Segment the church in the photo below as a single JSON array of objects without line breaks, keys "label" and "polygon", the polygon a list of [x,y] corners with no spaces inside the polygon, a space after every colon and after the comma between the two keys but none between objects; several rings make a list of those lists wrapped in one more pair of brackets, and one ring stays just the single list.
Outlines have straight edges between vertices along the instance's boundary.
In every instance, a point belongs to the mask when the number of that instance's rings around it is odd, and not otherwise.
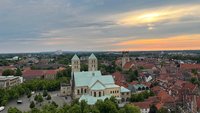
[{"label": "church", "polygon": [[93,54],[92,53],[88,59],[88,71],[80,71],[80,61],[79,57],[75,54],[72,59],[71,62],[72,73],[71,78],[72,94],[74,99],[79,99],[79,101],[84,100],[90,105],[94,105],[95,104],[97,100],[103,100],[112,96],[116,97],[116,98],[120,103],[121,101],[121,94],[127,93],[127,94],[131,92],[127,89],[123,87],[116,85],[112,76],[113,75],[102,75],[100,70],[99,72],[98,69],[98,61],[95,55]]}]

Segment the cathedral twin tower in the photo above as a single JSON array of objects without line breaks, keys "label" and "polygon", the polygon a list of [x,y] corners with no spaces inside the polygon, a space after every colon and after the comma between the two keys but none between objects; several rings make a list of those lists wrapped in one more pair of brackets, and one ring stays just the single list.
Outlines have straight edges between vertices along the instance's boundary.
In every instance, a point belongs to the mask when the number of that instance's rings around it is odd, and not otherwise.
[{"label": "cathedral twin tower", "polygon": [[[98,61],[95,55],[92,53],[88,59],[88,71],[97,71],[98,69]],[[76,72],[80,72],[80,67],[81,69],[80,65],[80,61],[79,57],[75,54],[71,60],[72,68],[72,73]]]}]

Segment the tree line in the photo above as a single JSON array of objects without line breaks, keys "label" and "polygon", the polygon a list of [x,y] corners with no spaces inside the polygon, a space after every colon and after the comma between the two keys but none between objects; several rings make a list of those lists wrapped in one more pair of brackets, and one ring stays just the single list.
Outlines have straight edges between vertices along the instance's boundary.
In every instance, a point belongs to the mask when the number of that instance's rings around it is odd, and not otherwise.
[{"label": "tree line", "polygon": [[[40,109],[34,108],[33,108],[29,111],[23,113],[140,113],[140,109],[138,107],[131,105],[128,104],[121,108],[118,107],[116,100],[114,97],[109,98],[111,99],[105,99],[103,102],[102,100],[98,100],[95,105],[88,105],[86,101],[77,102],[79,101],[77,100],[74,101],[70,104],[72,105],[65,104],[61,107],[57,107],[59,106],[57,104],[52,102],[52,103],[45,105]],[[9,108],[8,113],[22,113],[22,111],[21,111],[16,108]]]},{"label": "tree line", "polygon": [[31,91],[44,91],[42,90],[52,91],[59,90],[60,88],[60,84],[61,80],[48,80],[34,79],[36,80],[31,80],[23,83],[19,85],[15,86],[5,89],[0,89],[0,106],[5,106],[10,100],[17,99],[21,96],[26,94],[28,98],[29,95],[30,97]]}]

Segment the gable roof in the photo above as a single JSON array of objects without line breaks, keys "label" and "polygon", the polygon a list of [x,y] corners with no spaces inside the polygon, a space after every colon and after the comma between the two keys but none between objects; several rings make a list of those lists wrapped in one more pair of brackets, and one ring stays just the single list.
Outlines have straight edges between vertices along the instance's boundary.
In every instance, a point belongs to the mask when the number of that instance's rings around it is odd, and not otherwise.
[{"label": "gable roof", "polygon": [[108,75],[102,76],[100,71],[88,71],[84,72],[74,72],[74,76],[75,86],[77,87],[86,86],[91,87],[98,79],[102,84],[107,85],[112,84],[110,85],[114,84],[114,81],[111,75]]},{"label": "gable roof", "polygon": [[122,86],[120,87],[121,91],[122,92],[130,92],[130,90]]},{"label": "gable roof", "polygon": [[105,88],[105,86],[98,80],[91,86],[91,90],[104,90]]},{"label": "gable roof", "polygon": [[92,53],[89,58],[90,59],[97,59],[95,55]]},{"label": "gable roof", "polygon": [[80,60],[79,57],[75,54],[71,60]]}]

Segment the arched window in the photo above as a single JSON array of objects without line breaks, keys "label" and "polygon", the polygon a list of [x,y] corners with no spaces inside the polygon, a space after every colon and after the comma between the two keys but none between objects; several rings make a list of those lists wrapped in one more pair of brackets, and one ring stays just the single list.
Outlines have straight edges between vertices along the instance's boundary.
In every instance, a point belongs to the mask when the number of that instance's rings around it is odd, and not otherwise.
[{"label": "arched window", "polygon": [[99,92],[99,97],[101,97],[101,92]]},{"label": "arched window", "polygon": [[78,88],[77,91],[78,96],[80,92]]},{"label": "arched window", "polygon": [[81,94],[83,94],[83,88],[81,88]]},{"label": "arched window", "polygon": [[85,89],[84,92],[85,93],[88,91]]},{"label": "arched window", "polygon": [[125,99],[123,97],[121,101],[124,102],[125,102]]},{"label": "arched window", "polygon": [[94,92],[94,97],[96,97],[96,92]]}]

